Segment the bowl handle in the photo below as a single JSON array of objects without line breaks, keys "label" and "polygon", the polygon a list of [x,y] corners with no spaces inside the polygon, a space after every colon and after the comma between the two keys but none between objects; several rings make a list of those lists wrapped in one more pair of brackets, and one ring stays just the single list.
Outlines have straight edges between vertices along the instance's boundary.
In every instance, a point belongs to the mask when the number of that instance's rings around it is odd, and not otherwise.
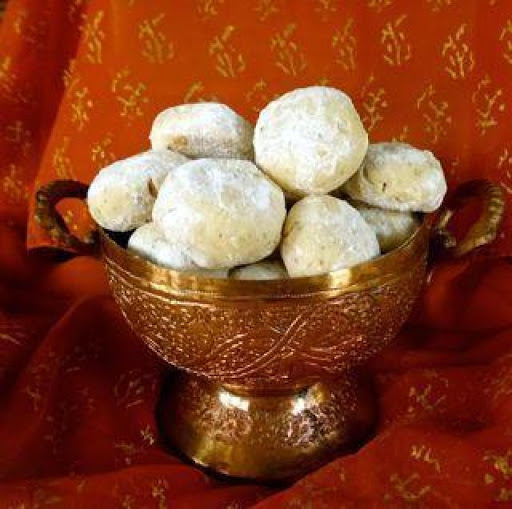
[{"label": "bowl handle", "polygon": [[[433,226],[434,246],[438,246],[451,257],[456,258],[462,257],[479,247],[491,243],[496,237],[504,215],[505,205],[505,197],[501,187],[485,179],[468,181],[460,185],[442,208]],[[461,240],[457,240],[449,228],[449,223],[456,213],[461,210],[468,201],[473,198],[478,198],[482,204],[480,216],[470,227],[465,236]]]},{"label": "bowl handle", "polygon": [[37,190],[34,217],[37,223],[44,229],[49,232],[50,236],[57,242],[59,246],[65,249],[72,249],[80,254],[95,255],[99,255],[100,248],[98,232],[93,229],[84,240],[80,240],[70,232],[66,224],[56,209],[57,204],[64,198],[78,198],[84,200],[87,195],[88,185],[74,180],[55,180],[43,186]]}]

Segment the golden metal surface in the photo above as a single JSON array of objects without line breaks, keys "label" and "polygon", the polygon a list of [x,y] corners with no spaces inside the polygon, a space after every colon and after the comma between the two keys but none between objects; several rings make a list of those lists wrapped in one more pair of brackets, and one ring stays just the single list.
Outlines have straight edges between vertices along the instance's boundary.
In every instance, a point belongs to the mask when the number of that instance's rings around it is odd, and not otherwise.
[{"label": "golden metal surface", "polygon": [[425,271],[429,232],[428,226],[425,222],[415,235],[401,248],[373,262],[323,276],[275,281],[209,280],[165,270],[132,255],[105,235],[101,235],[104,260],[114,297],[134,331],[162,358],[181,369],[247,390],[270,391],[304,386],[324,377],[335,377],[360,364],[383,348],[396,334],[406,319],[422,284]]},{"label": "golden metal surface", "polygon": [[[424,281],[432,220],[426,217],[414,235],[404,244],[390,253],[355,267],[315,277],[268,281],[222,280],[206,279],[159,267],[127,251],[99,228],[102,253],[113,295],[127,321],[140,338],[160,357],[185,372],[175,383],[167,402],[167,432],[178,447],[197,462],[228,474],[259,479],[275,479],[303,474],[350,446],[360,431],[370,427],[372,416],[371,405],[351,377],[352,371],[387,345],[395,336],[407,318]],[[481,198],[485,212],[459,248],[466,251],[493,239],[501,217],[497,187],[489,183],[462,189],[464,197],[472,194]],[[38,193],[47,204],[39,207],[40,223],[69,237],[56,220],[55,204],[70,184],[59,186],[58,182]],[[444,212],[436,230],[445,239],[449,238],[448,221]]]},{"label": "golden metal surface", "polygon": [[[445,249],[454,257],[460,257],[479,247],[491,243],[495,238],[504,215],[505,205],[505,197],[502,188],[486,180],[471,180],[459,186],[449,201],[444,206],[435,225],[435,231],[442,240]],[[459,243],[448,228],[449,224],[454,215],[465,206],[468,201],[476,197],[480,199],[482,206],[482,210],[479,218],[470,228],[463,239]]]},{"label": "golden metal surface", "polygon": [[96,232],[91,232],[85,242],[80,240],[70,233],[67,226],[58,213],[56,209],[58,202],[65,198],[75,198],[84,199],[86,198],[88,186],[80,182],[72,180],[56,180],[44,186],[37,191],[35,205],[34,218],[39,225],[47,231],[54,241],[61,247],[74,249],[83,254],[93,254],[98,252],[98,237]]},{"label": "golden metal surface", "polygon": [[229,390],[221,384],[203,378],[179,374],[171,383],[164,399],[162,420],[166,433],[174,444],[178,444],[182,452],[199,464],[223,473],[245,478],[256,478],[260,480],[293,479],[359,444],[367,437],[375,416],[375,401],[367,388],[351,375],[341,377],[331,382],[318,382],[304,389],[271,396],[267,395],[257,396],[240,394]]}]

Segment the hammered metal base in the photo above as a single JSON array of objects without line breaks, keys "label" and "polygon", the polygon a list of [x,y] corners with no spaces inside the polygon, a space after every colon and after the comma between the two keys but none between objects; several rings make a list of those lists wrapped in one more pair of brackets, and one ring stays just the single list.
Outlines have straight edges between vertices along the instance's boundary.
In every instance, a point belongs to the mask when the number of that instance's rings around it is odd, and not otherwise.
[{"label": "hammered metal base", "polygon": [[220,384],[186,374],[174,375],[164,396],[163,413],[162,417],[164,429],[174,446],[198,464],[230,476],[263,481],[292,480],[318,467],[337,456],[350,451],[368,435],[375,418],[374,400],[368,390],[351,374],[329,382],[320,382],[298,391],[265,396],[235,393]]}]

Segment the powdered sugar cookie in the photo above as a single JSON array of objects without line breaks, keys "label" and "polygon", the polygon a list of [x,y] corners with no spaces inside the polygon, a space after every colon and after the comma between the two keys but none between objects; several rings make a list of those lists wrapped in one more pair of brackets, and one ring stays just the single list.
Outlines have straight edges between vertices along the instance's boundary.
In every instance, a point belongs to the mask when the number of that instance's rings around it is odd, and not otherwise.
[{"label": "powdered sugar cookie", "polygon": [[214,278],[226,278],[228,275],[228,269],[209,270],[199,268],[185,252],[177,245],[166,240],[161,230],[152,222],[140,227],[131,235],[128,244],[128,249],[140,256],[158,265],[171,269],[194,274],[200,274],[205,277]]},{"label": "powdered sugar cookie", "polygon": [[387,252],[392,250],[404,243],[415,231],[419,225],[419,220],[413,213],[405,211],[397,211],[387,210],[369,206],[360,202],[351,203],[359,212],[376,234],[380,246],[381,252]]},{"label": "powdered sugar cookie", "polygon": [[296,203],[291,209],[285,222],[283,239],[281,246],[281,255],[290,277],[313,276],[353,266],[375,257],[379,254],[379,246],[375,233],[365,221],[358,211],[346,202],[330,196],[309,196]]},{"label": "powdered sugar cookie", "polygon": [[245,280],[267,280],[288,278],[288,274],[282,262],[278,261],[263,261],[257,263],[233,269],[230,274],[230,277],[234,279]]},{"label": "powdered sugar cookie", "polygon": [[440,163],[431,152],[417,149],[408,144],[396,142],[371,144],[361,168],[344,186],[343,190],[352,198],[380,208],[403,211],[432,212],[439,207],[447,191],[447,187],[442,167]]},{"label": "powdered sugar cookie", "polygon": [[172,172],[163,184],[153,210],[153,218],[168,239],[181,245],[196,264],[205,268],[232,267],[256,262],[270,255],[279,243],[285,215],[285,202],[282,190],[262,173],[256,166],[248,161],[225,159],[200,159],[186,164]]},{"label": "powdered sugar cookie", "polygon": [[290,195],[300,197],[310,194],[318,194],[327,193],[340,186],[356,172],[364,157],[368,144],[367,134],[349,97],[341,91],[327,87],[314,86],[289,92],[269,104],[261,111],[255,128],[254,139],[255,159],[257,164]]},{"label": "powdered sugar cookie", "polygon": [[250,123],[224,104],[209,102],[185,104],[169,108],[161,112],[155,119],[152,126],[150,138],[153,149],[171,149],[192,158],[221,158],[252,159],[253,155],[252,141],[253,137],[253,128]]},{"label": "powdered sugar cookie", "polygon": [[122,232],[131,230],[146,223],[151,220],[151,214],[156,195],[162,183],[169,172],[188,161],[186,157],[171,151],[159,151],[151,150],[113,163],[100,171],[93,180],[88,191],[87,202],[90,213],[96,222],[105,229]]}]

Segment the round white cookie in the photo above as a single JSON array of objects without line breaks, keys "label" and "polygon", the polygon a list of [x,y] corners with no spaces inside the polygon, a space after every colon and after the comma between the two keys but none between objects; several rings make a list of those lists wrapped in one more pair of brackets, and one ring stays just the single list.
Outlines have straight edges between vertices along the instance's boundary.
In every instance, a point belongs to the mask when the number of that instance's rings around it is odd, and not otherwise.
[{"label": "round white cookie", "polygon": [[169,242],[155,223],[151,222],[139,227],[130,237],[128,244],[128,250],[156,264],[170,269],[187,272],[193,274],[199,274],[205,277],[220,279],[228,277],[228,269],[208,270],[199,268],[185,252],[176,244]]},{"label": "round white cookie", "polygon": [[282,226],[286,215],[283,191],[268,178],[251,162],[231,159],[200,159],[186,164],[171,173],[162,186],[153,210],[153,218],[162,230],[167,239],[178,242],[197,265],[206,268],[234,267],[259,261],[272,253],[280,241]]},{"label": "round white cookie", "polygon": [[368,136],[349,96],[334,88],[316,86],[294,90],[269,103],[261,112],[255,127],[254,139],[255,159],[257,164],[288,193],[295,197],[301,197],[306,195],[327,193],[339,187],[355,173],[362,162],[368,146]]},{"label": "round white cookie", "polygon": [[87,205],[92,216],[97,223],[104,228],[114,231],[122,232],[131,230],[150,221],[152,209],[158,191],[168,173],[189,160],[186,157],[173,151],[161,151],[151,150],[113,163],[100,171],[93,180],[89,188],[87,196]]},{"label": "round white cookie", "polygon": [[343,189],[351,198],[385,209],[404,211],[429,212],[435,211],[440,205],[447,191],[447,185],[441,164],[430,151],[425,151],[417,149],[408,144],[397,142],[371,144],[361,168],[345,185]]},{"label": "round white cookie", "polygon": [[220,158],[253,159],[252,141],[253,137],[253,129],[252,125],[226,105],[212,102],[199,103],[187,104],[171,107],[158,114],[153,123],[150,135],[151,144],[153,149],[171,149],[192,158]]},{"label": "round white cookie", "polygon": [[275,260],[277,261],[264,261],[241,267],[237,267],[230,272],[230,277],[234,279],[245,280],[268,280],[288,278],[288,274],[282,262]]},{"label": "round white cookie", "polygon": [[419,225],[419,220],[413,213],[405,211],[397,211],[387,210],[370,206],[360,202],[354,202],[353,205],[359,212],[376,234],[379,245],[382,252],[387,252],[392,250],[404,243],[416,230]]},{"label": "round white cookie", "polygon": [[323,195],[306,197],[295,204],[290,211],[285,223],[283,240],[281,246],[281,255],[290,277],[297,277],[318,275],[353,266],[375,257],[379,254],[379,245],[375,233],[362,217],[357,210],[346,202],[330,196]]}]

